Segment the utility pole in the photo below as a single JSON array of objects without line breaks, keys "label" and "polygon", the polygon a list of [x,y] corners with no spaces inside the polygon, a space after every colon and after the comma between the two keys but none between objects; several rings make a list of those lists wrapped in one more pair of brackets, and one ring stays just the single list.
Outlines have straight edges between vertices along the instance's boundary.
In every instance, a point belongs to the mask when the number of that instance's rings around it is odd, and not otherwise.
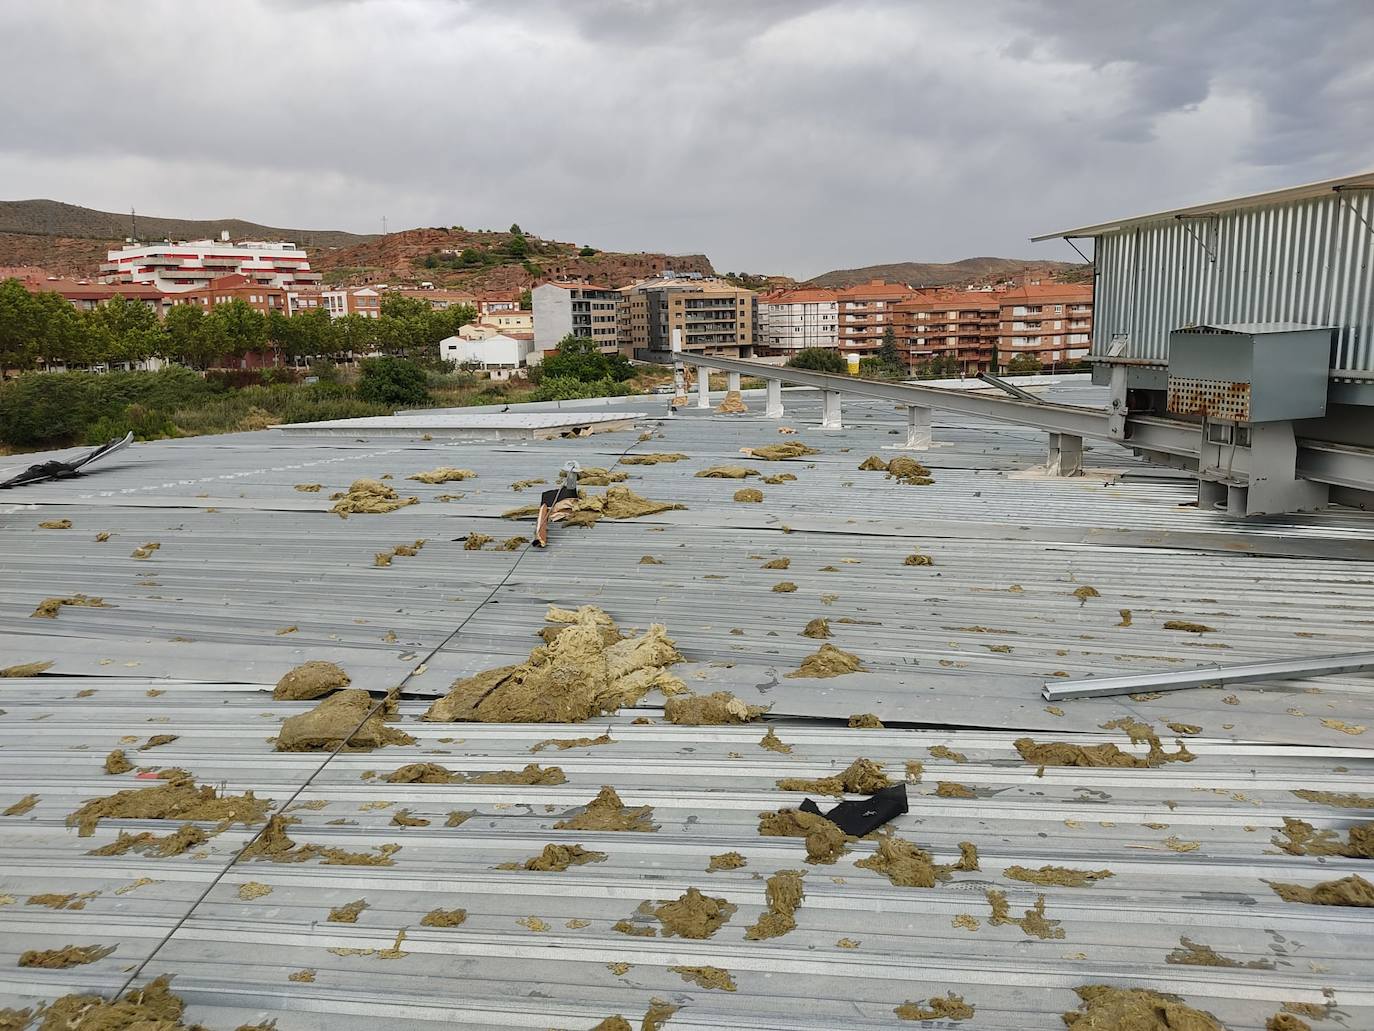
[{"label": "utility pole", "polygon": [[137,243],[136,214],[135,209],[132,205],[130,210],[131,218],[131,239]]}]

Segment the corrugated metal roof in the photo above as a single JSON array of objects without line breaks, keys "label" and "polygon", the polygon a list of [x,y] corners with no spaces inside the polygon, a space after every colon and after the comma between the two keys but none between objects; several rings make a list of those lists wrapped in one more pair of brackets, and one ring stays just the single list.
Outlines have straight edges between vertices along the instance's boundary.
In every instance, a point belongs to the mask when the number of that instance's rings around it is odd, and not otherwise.
[{"label": "corrugated metal roof", "polygon": [[[1052,712],[1038,695],[1043,679],[1352,650],[1366,645],[1374,609],[1370,516],[1346,511],[1249,521],[1183,507],[1189,488],[1108,445],[1088,445],[1085,478],[1052,481],[1036,474],[1044,436],[1008,427],[936,422],[932,486],[908,487],[855,467],[904,432],[904,413],[881,403],[846,403],[846,430],[821,433],[814,399],[787,392],[789,438],[767,419],[689,412],[637,431],[555,441],[465,442],[246,434],[138,445],[87,478],[0,495],[0,664],[52,660],[47,675],[0,682],[0,810],[33,793],[33,810],[0,820],[0,1006],[26,1006],[70,991],[107,992],[168,972],[192,1019],[218,1029],[275,1016],[285,1029],[347,1026],[588,1028],[615,1012],[637,1024],[655,996],[680,1007],[665,1028],[871,1028],[903,1026],[893,1007],[953,990],[977,1008],[973,1020],[919,1025],[1017,1030],[1059,1028],[1080,984],[1105,983],[1176,992],[1234,1029],[1259,1029],[1284,1001],[1332,1005],[1337,1027],[1374,1026],[1373,910],[1283,903],[1264,880],[1312,884],[1368,870],[1368,860],[1287,855],[1270,843],[1287,816],[1339,833],[1374,811],[1325,806],[1294,791],[1371,795],[1374,698],[1367,675],[1067,703]],[[602,606],[627,628],[663,621],[689,661],[676,669],[694,691],[724,689],[763,705],[790,755],[760,749],[761,726],[687,728],[661,722],[656,701],[578,726],[425,724],[417,716],[456,677],[525,656],[549,604]],[[399,843],[393,867],[233,862],[252,832],[235,826],[181,857],[87,856],[121,830],[166,832],[163,821],[106,820],[86,839],[64,824],[82,801],[148,782],[101,772],[110,748],[288,808],[295,840],[361,851]],[[962,840],[977,844],[982,866],[931,889],[901,887],[853,863],[876,847],[862,840],[833,866],[808,865],[799,840],[757,835],[758,813],[800,801],[777,778],[834,774],[863,755],[899,780],[912,759],[925,763],[895,832],[951,862]],[[418,744],[336,756],[272,751],[278,720],[311,704],[272,702],[269,685],[305,658],[331,658],[376,691],[405,680],[399,722]],[[511,482],[554,477],[565,460],[609,467],[626,451],[682,451],[684,463],[623,467],[635,492],[688,508],[585,530],[556,528],[548,551],[464,551],[466,533],[529,534],[498,514],[536,497]],[[1146,769],[1036,768],[1017,755],[1015,738],[1129,745],[1107,722],[1125,716],[1151,723],[1174,748],[1170,722],[1194,724],[1193,761]],[[630,937],[612,929],[646,900],[671,900],[692,886],[739,908],[710,940]],[[568,778],[561,786],[404,785],[363,778],[421,760],[468,772],[557,764]],[[551,828],[607,784],[656,815],[657,833],[585,833]],[[762,942],[743,937],[764,906],[764,878],[783,868],[807,871],[796,931]],[[797,632],[818,615],[870,671],[824,681],[785,678],[817,644]],[[423,502],[379,517],[328,515],[330,491],[379,475]],[[752,505],[729,500],[741,483],[691,475],[723,462],[797,475]],[[554,842],[582,844],[607,858],[560,873],[498,871]],[[1062,939],[991,924],[987,890],[1005,891],[1014,917],[1044,900]],[[114,944],[108,958],[62,971],[17,967],[21,951]],[[1041,887],[1005,876],[1009,865],[1111,871],[1089,888]],[[742,457],[740,447],[803,439],[822,453],[784,466]],[[110,608],[66,608],[55,621],[29,618],[40,598],[81,592],[104,597]],[[737,991],[705,990],[668,968],[713,965],[730,973]],[[1224,967],[1169,963],[1184,937],[1238,964]],[[475,470],[477,478],[430,487],[404,477],[442,464]],[[613,745],[530,752],[539,741],[605,732]],[[31,895],[95,892],[78,911],[26,904]],[[375,551],[425,538],[421,554],[376,569]],[[466,922],[448,930],[419,924],[432,907],[467,909]],[[362,897],[368,906],[353,924],[327,922],[328,910]],[[873,711],[895,727],[851,731],[844,717]],[[707,874],[709,855],[743,853],[747,867]],[[1059,385],[1049,395],[1076,402],[1101,395]],[[1164,629],[1170,619],[1211,625],[1203,635]],[[151,733],[179,737],[149,752],[133,751]],[[406,932],[394,958],[329,951],[390,948]],[[901,565],[912,550],[933,556],[930,568]],[[972,797],[941,797],[939,782],[962,785]],[[145,561],[129,552],[154,540],[162,546]],[[401,808],[429,825],[394,826]],[[444,826],[452,810],[475,813],[458,827]],[[786,572],[758,568],[786,555]],[[66,517],[73,530],[38,529]]]}]

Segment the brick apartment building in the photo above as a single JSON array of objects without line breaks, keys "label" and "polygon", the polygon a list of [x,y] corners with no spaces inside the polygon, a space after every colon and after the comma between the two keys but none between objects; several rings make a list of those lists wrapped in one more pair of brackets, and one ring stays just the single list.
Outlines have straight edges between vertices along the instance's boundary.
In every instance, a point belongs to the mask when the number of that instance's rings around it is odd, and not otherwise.
[{"label": "brick apartment building", "polygon": [[673,275],[642,281],[623,289],[618,315],[620,351],[628,357],[648,361],[665,362],[670,360],[673,330],[681,330],[683,351],[726,357],[751,358],[754,353],[757,298],[753,291],[720,280],[693,274]]},{"label": "brick apartment building", "polygon": [[838,314],[838,346],[845,353],[870,354],[881,345],[884,332],[889,325],[893,325],[892,306],[912,298],[916,291],[902,284],[890,284],[878,281],[837,290]]},{"label": "brick apartment building", "polygon": [[760,355],[787,356],[805,348],[838,348],[839,297],[837,291],[817,288],[800,288],[763,295],[758,298],[757,344]]},{"label": "brick apartment building", "polygon": [[998,345],[1001,307],[998,294],[990,290],[960,290],[931,289],[917,291],[914,298],[891,305],[890,312],[897,343],[909,370],[935,358],[954,357],[963,373],[973,374],[979,371],[990,371]]},{"label": "brick apartment building", "polygon": [[12,278],[19,280],[29,293],[54,293],[63,297],[79,310],[88,311],[101,306],[118,294],[128,301],[138,301],[150,307],[160,316],[165,313],[169,299],[165,293],[156,287],[140,284],[105,284],[82,279],[75,280],[54,275],[41,268],[30,266],[0,267],[0,280]]},{"label": "brick apartment building", "polygon": [[997,294],[999,305],[999,357],[1003,365],[1017,354],[1032,353],[1046,366],[1080,361],[1088,355],[1092,332],[1093,290],[1091,284],[1071,284],[1030,282]]},{"label": "brick apartment building", "polygon": [[[913,290],[891,286],[883,297],[872,285],[852,289],[862,291],[846,319],[846,291],[841,291],[839,348],[844,352],[868,353],[881,344],[883,327],[893,325],[897,345],[910,370],[934,358],[953,358],[965,375],[1005,368],[1017,354],[1031,354],[1046,366],[1069,364],[1087,357],[1092,331],[1092,287],[1088,284],[1060,284],[1024,277],[1019,284],[977,289],[930,288]],[[888,300],[904,289],[907,299]]]},{"label": "brick apartment building", "polygon": [[241,300],[265,315],[273,311],[286,315],[290,314],[288,291],[281,287],[261,285],[240,274],[233,274],[213,279],[202,288],[167,295],[168,305],[187,304],[199,306],[206,310],[220,304]]}]

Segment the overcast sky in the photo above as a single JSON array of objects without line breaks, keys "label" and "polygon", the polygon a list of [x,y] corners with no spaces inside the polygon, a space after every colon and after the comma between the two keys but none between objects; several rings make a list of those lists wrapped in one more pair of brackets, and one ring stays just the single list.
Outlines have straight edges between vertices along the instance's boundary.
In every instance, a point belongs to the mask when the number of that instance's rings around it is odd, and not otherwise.
[{"label": "overcast sky", "polygon": [[504,228],[514,221],[539,235],[612,249],[707,253],[718,269],[776,272],[805,277],[836,267],[986,255],[1073,258],[1065,243],[1028,244],[1027,236],[1074,225],[1374,168],[1374,1],[1226,0],[952,0],[948,2],[777,0],[340,0],[214,3],[197,0],[5,0],[0,38],[0,198],[46,197],[108,210],[194,218],[240,217],[275,225],[373,232],[422,225]]}]

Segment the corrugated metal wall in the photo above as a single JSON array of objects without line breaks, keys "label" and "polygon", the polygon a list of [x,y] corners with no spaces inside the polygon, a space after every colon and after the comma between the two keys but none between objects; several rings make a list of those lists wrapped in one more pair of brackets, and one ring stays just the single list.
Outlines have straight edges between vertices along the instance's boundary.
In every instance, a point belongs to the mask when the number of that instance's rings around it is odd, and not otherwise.
[{"label": "corrugated metal wall", "polygon": [[1105,234],[1098,238],[1093,354],[1105,354],[1114,334],[1128,335],[1130,357],[1166,360],[1169,331],[1192,324],[1264,321],[1291,321],[1340,327],[1334,368],[1374,371],[1374,191],[1354,190],[1298,202],[1220,213],[1216,219],[1192,218]]}]

